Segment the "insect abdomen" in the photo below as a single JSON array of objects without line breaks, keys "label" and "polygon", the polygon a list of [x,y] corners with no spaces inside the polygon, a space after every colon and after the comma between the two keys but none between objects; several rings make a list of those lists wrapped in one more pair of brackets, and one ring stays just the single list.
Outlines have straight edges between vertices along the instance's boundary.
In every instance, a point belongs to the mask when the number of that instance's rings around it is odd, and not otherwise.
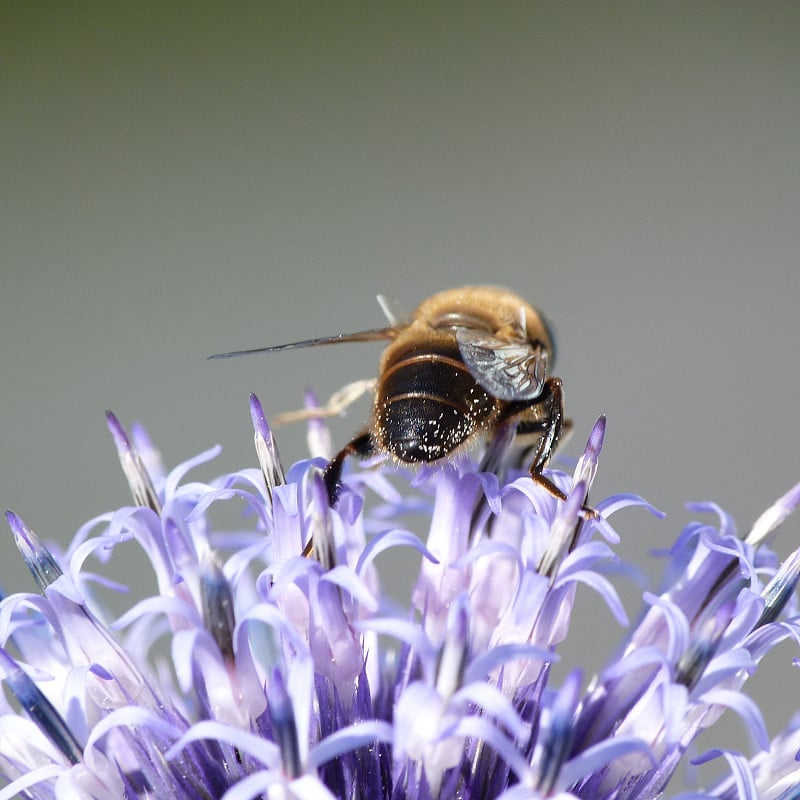
[{"label": "insect abdomen", "polygon": [[460,358],[457,346],[435,349],[414,347],[392,359],[392,363],[386,365],[376,396],[376,431],[381,447],[403,462],[412,463],[436,461],[448,455],[484,425],[493,411],[493,400],[474,380]]}]

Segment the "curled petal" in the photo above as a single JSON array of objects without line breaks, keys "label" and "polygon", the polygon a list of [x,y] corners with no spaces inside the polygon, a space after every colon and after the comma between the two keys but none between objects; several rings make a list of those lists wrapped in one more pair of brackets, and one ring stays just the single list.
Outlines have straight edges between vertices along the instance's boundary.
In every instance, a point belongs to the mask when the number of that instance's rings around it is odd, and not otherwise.
[{"label": "curled petal", "polygon": [[434,557],[415,534],[401,529],[392,529],[383,532],[371,540],[364,549],[358,559],[355,570],[360,576],[378,555],[394,547],[402,546],[412,548],[433,563],[437,563]]},{"label": "curled petal", "polygon": [[255,734],[213,721],[203,721],[195,724],[170,747],[165,754],[166,760],[172,760],[192,742],[204,740],[215,740],[227,742],[237,748],[240,752],[249,754],[259,762],[272,769],[280,769],[280,755],[276,745]]},{"label": "curled petal", "polygon": [[601,773],[603,768],[614,760],[630,754],[637,753],[644,755],[649,759],[651,766],[655,766],[657,762],[649,746],[643,741],[637,737],[629,736],[614,736],[587,749],[566,763],[563,768],[559,778],[559,786],[570,786],[592,773]]},{"label": "curled petal", "polygon": [[315,747],[310,756],[309,761],[312,766],[318,767],[326,762],[338,757],[347,752],[370,745],[375,742],[392,742],[393,728],[389,723],[375,720],[356,723],[325,738]]},{"label": "curled petal", "polygon": [[510,701],[499,690],[485,682],[475,682],[466,685],[455,694],[452,699],[455,703],[465,702],[482,709],[486,715],[495,718],[517,739],[522,739],[526,733],[526,727],[514,709]]},{"label": "curled petal", "polygon": [[642,507],[655,517],[662,519],[667,515],[639,495],[628,493],[620,493],[608,497],[600,501],[596,505],[596,509],[605,519],[618,511],[628,507]]},{"label": "curled petal", "polygon": [[759,795],[755,779],[747,759],[740,754],[732,751],[717,749],[711,749],[692,761],[693,764],[701,765],[722,756],[728,763],[734,778],[740,800],[759,800]]},{"label": "curled petal", "polygon": [[520,779],[524,779],[529,772],[529,766],[513,742],[496,727],[483,718],[474,716],[460,718],[457,723],[443,733],[442,737],[473,737],[486,744],[495,750],[516,776]]},{"label": "curled petal", "polygon": [[183,462],[168,473],[165,482],[165,497],[172,497],[176,492],[179,485],[187,473],[196,467],[215,459],[222,451],[221,445],[215,445],[207,450]]},{"label": "curled petal", "polygon": [[749,697],[739,692],[730,689],[714,688],[704,693],[701,700],[708,705],[719,705],[729,708],[737,713],[742,719],[748,732],[762,750],[769,750],[769,739],[763,717],[756,703]]},{"label": "curled petal", "polygon": [[611,583],[604,576],[589,570],[579,570],[562,577],[560,573],[554,584],[556,588],[570,583],[579,582],[587,585],[594,589],[605,601],[614,616],[621,625],[625,626],[629,624],[627,615],[618,594]]},{"label": "curled petal", "polygon": [[24,775],[11,782],[0,790],[0,800],[11,800],[14,798],[25,796],[27,790],[45,782],[53,780],[61,775],[64,771],[64,767],[52,764],[48,764],[31,770]]},{"label": "curled petal", "polygon": [[534,645],[523,643],[508,643],[510,644],[497,645],[472,661],[464,673],[464,682],[470,682],[487,676],[504,662],[511,661],[516,659],[537,660],[544,662],[556,662],[560,659],[557,654]]}]

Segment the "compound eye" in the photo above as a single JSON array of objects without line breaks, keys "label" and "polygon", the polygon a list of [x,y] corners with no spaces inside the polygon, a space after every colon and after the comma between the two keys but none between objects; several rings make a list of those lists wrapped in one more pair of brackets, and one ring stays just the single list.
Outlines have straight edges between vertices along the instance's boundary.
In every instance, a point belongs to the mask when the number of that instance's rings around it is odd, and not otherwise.
[{"label": "compound eye", "polygon": [[479,385],[499,399],[509,401],[533,400],[541,393],[547,374],[548,357],[546,349],[540,344],[524,340],[501,340],[483,331],[460,327],[455,330],[460,354],[471,375]]}]

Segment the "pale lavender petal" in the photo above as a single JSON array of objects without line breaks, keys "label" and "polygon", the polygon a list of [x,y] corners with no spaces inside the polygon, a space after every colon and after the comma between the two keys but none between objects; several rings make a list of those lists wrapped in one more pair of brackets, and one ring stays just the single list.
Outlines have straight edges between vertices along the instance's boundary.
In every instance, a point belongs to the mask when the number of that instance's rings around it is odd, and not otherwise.
[{"label": "pale lavender petal", "polygon": [[299,800],[336,800],[335,796],[314,776],[304,775],[288,784],[279,773],[264,770],[254,773],[241,780],[224,794],[220,800],[251,800],[258,797],[273,796],[272,787],[281,786],[277,791],[278,796],[284,796]]},{"label": "pale lavender petal", "polygon": [[622,677],[641,668],[655,665],[660,666],[670,663],[668,655],[664,653],[662,649],[654,646],[636,648],[604,670],[602,677],[607,681],[614,680]]},{"label": "pale lavender petal", "polygon": [[498,729],[483,718],[472,716],[460,718],[457,723],[442,734],[443,737],[474,737],[491,747],[507,764],[517,778],[523,778],[529,771],[529,766],[513,742]]},{"label": "pale lavender petal", "polygon": [[545,662],[556,662],[560,659],[557,654],[537,646],[525,643],[511,643],[513,644],[498,645],[473,660],[466,669],[464,675],[465,682],[472,682],[486,677],[495,669],[505,662],[517,659],[534,660]]},{"label": "pale lavender petal", "polygon": [[248,507],[255,511],[266,525],[266,516],[263,501],[251,492],[226,487],[217,489],[209,487],[194,507],[192,511],[185,517],[185,521],[190,523],[204,518],[210,506],[215,503],[237,497],[245,501]]},{"label": "pale lavender petal", "polygon": [[539,562],[538,570],[542,575],[554,576],[572,543],[574,531],[579,522],[579,513],[586,497],[587,487],[584,482],[578,482],[567,496],[567,501],[559,511],[553,523],[547,548]]},{"label": "pale lavender petal", "polygon": [[653,609],[661,612],[661,619],[666,625],[668,635],[665,641],[662,637],[661,644],[666,650],[669,660],[674,662],[678,660],[688,647],[690,639],[690,626],[685,614],[679,606],[665,597],[660,597],[647,592],[643,596],[645,601],[652,605]]},{"label": "pale lavender petal", "polygon": [[734,537],[737,535],[736,528],[733,518],[716,503],[712,502],[692,502],[684,504],[688,510],[701,513],[715,514],[719,520],[719,530],[722,535]]},{"label": "pale lavender petal", "polygon": [[748,543],[759,545],[768,541],[770,536],[797,507],[800,503],[800,481],[783,495],[759,517],[753,525],[747,537]]},{"label": "pale lavender petal", "polygon": [[128,706],[113,711],[95,725],[84,748],[88,751],[97,747],[99,741],[116,727],[129,728],[138,726],[154,730],[166,738],[175,739],[181,734],[181,730],[149,709],[132,706]]},{"label": "pale lavender petal", "polygon": [[131,433],[130,438],[134,447],[139,454],[148,473],[156,484],[164,483],[165,473],[160,453],[154,444],[145,427],[136,421],[131,424]]},{"label": "pale lavender petal", "polygon": [[[322,415],[309,417],[307,432],[307,440],[308,450],[312,457],[318,457],[329,460],[334,453],[330,431]],[[316,409],[320,408],[319,398],[312,388],[307,388],[304,397],[304,404],[306,409]]]},{"label": "pale lavender petal", "polygon": [[717,704],[735,711],[742,719],[748,732],[759,746],[766,751],[769,747],[769,739],[765,724],[759,708],[752,699],[737,691],[721,688],[714,688],[704,693],[702,698],[703,702],[709,705]]},{"label": "pale lavender petal", "polygon": [[[261,763],[273,769],[280,767],[279,751],[276,745],[254,734],[212,721],[203,721],[195,724],[188,731],[178,738],[165,754],[166,760],[174,760],[178,754],[193,742],[208,739],[214,739],[227,742],[235,746],[239,751],[247,753]],[[131,720],[128,724],[141,724]]]},{"label": "pale lavender petal", "polygon": [[[497,800],[543,800],[544,795],[523,784],[518,784],[503,792],[497,798]],[[562,797],[575,798],[575,795],[563,795],[560,794],[551,796],[554,798]]]},{"label": "pale lavender petal", "polygon": [[690,705],[689,690],[685,685],[669,682],[665,682],[660,685],[661,697],[661,706],[663,710],[663,725],[665,732],[664,739],[669,748],[678,743],[685,732],[687,712]]},{"label": "pale lavender petal", "polygon": [[662,519],[666,517],[666,514],[655,507],[639,495],[627,493],[622,493],[613,495],[598,502],[595,507],[601,513],[603,517],[607,518],[618,511],[630,507],[642,507],[655,517]]},{"label": "pale lavender petal", "polygon": [[366,610],[372,612],[376,611],[378,607],[378,602],[363,580],[350,569],[343,566],[337,566],[320,577],[321,582],[334,584],[345,591]]},{"label": "pale lavender petal", "polygon": [[474,682],[463,686],[453,697],[453,702],[470,704],[482,710],[486,716],[494,718],[498,721],[511,733],[514,738],[521,739],[526,733],[526,727],[514,709],[512,704],[500,690],[487,683],[479,682]]},{"label": "pale lavender petal", "polygon": [[342,754],[373,743],[378,741],[391,742],[393,737],[393,729],[389,723],[381,721],[367,721],[356,723],[325,738],[315,747],[310,756],[309,764],[316,767]]},{"label": "pale lavender petal", "polygon": [[410,547],[432,562],[437,561],[415,534],[403,529],[389,529],[372,538],[362,552],[355,567],[355,571],[360,574],[371,564],[378,555],[394,547]]},{"label": "pale lavender petal", "polygon": [[158,596],[142,600],[118,618],[111,627],[122,630],[143,617],[154,615],[163,615],[184,619],[187,623],[196,625],[200,623],[200,617],[195,607],[180,598]]},{"label": "pale lavender petal", "polygon": [[573,571],[578,571],[592,568],[598,560],[607,559],[613,561],[618,561],[618,559],[608,545],[602,542],[587,542],[574,550],[567,555],[562,563],[559,573],[559,577],[562,578],[568,575]]},{"label": "pale lavender petal", "polygon": [[628,736],[615,736],[588,748],[579,755],[571,759],[565,764],[560,776],[559,783],[565,787],[570,786],[594,772],[600,774],[603,768],[615,759],[635,753],[645,756],[653,767],[657,762],[647,743],[636,737]]},{"label": "pale lavender petal", "polygon": [[726,652],[713,659],[693,689],[694,694],[701,695],[728,679],[743,671],[750,673],[755,671],[757,664],[749,651],[744,648],[738,648],[735,650]]},{"label": "pale lavender petal", "polygon": [[411,645],[425,663],[432,660],[435,654],[433,646],[422,628],[415,623],[405,620],[387,618],[383,619],[376,618],[362,621],[357,625],[360,630],[369,630],[379,634],[387,635]]},{"label": "pale lavender petal", "polygon": [[129,541],[134,536],[129,532],[121,532],[113,534],[108,534],[91,539],[72,549],[68,567],[68,573],[73,583],[77,586],[86,579],[86,573],[82,571],[85,560],[99,551],[109,552],[116,545]]},{"label": "pale lavender petal", "polygon": [[277,578],[274,582],[270,591],[270,597],[275,598],[280,597],[287,589],[291,585],[296,583],[302,579],[308,579],[309,575],[320,570],[319,564],[311,559],[303,558],[298,555],[283,565]]},{"label": "pale lavender petal", "polygon": [[[271,788],[277,786],[283,786],[285,779],[279,772],[272,770],[259,770],[243,778],[223,794],[220,800],[252,800],[268,796]],[[320,798],[326,797],[325,793],[320,793]]]},{"label": "pale lavender petal", "polygon": [[733,775],[737,787],[739,800],[759,800],[759,795],[756,783],[747,759],[740,754],[727,750],[712,749],[692,761],[696,764],[702,764],[721,756],[727,761]]},{"label": "pale lavender petal", "polygon": [[589,570],[579,570],[562,577],[560,572],[558,577],[554,582],[554,588],[573,583],[582,583],[594,589],[603,599],[614,616],[621,625],[625,626],[629,624],[628,618],[618,594],[611,583],[604,576]]},{"label": "pale lavender petal", "polygon": [[37,785],[53,779],[62,773],[64,769],[62,766],[50,764],[38,767],[32,769],[24,775],[13,781],[0,790],[0,800],[13,800],[13,798],[24,797],[27,790]]},{"label": "pale lavender petal", "polygon": [[800,626],[796,620],[789,622],[779,622],[771,623],[758,629],[743,639],[743,646],[751,655],[754,662],[758,663],[775,645],[788,638],[792,638],[800,646]]},{"label": "pale lavender petal", "polygon": [[165,495],[169,497],[173,496],[177,492],[179,485],[188,472],[200,465],[207,463],[218,457],[222,450],[221,445],[214,445],[214,446],[189,459],[181,463],[168,473],[165,480]]},{"label": "pale lavender petal", "polygon": [[87,539],[95,528],[100,528],[104,530],[108,525],[113,515],[109,512],[97,516],[80,526],[77,532],[73,538],[67,551],[67,555],[74,549]]}]

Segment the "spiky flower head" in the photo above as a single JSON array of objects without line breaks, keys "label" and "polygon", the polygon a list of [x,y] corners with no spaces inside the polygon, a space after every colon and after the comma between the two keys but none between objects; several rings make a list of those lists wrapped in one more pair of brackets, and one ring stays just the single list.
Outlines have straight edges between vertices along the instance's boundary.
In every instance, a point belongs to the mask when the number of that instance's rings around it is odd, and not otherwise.
[{"label": "spiky flower head", "polygon": [[[605,432],[605,419],[598,420],[573,476],[551,471],[567,502],[555,500],[519,471],[498,479],[464,458],[422,469],[398,491],[381,465],[350,472],[337,508],[330,508],[322,476],[324,457],[299,462],[285,474],[262,407],[254,396],[251,405],[258,465],[206,482],[186,480],[190,471],[218,454],[211,449],[166,473],[142,429],[129,436],[111,413],[107,418],[135,504],[89,521],[57,558],[13,511],[6,517],[39,591],[5,598],[0,605],[0,777],[0,798],[130,798],[303,798],[461,798],[465,800],[540,798],[651,798],[659,796],[682,761],[718,759],[729,773],[699,796],[785,799],[800,796],[799,735],[796,723],[770,743],[761,713],[741,688],[775,642],[798,637],[794,591],[800,572],[800,550],[778,567],[767,541],[800,500],[800,484],[784,496],[740,539],[728,517],[712,505],[695,507],[696,512],[716,512],[719,521],[689,524],[670,551],[662,590],[643,594],[644,612],[632,627],[605,568],[617,562],[611,516],[627,506],[653,507],[633,495],[616,495],[596,503],[597,516],[585,511]],[[558,684],[551,679],[560,644],[569,633],[579,583],[590,587],[627,631],[611,664],[591,679],[575,664]],[[138,601],[112,623],[94,598],[90,558],[105,559],[129,539],[139,544],[152,566],[157,592]],[[743,715],[758,747],[751,757],[729,751],[693,752],[693,742],[725,712]],[[401,603],[382,593],[376,559],[392,548],[411,548],[421,561],[419,573]],[[247,511],[236,531],[215,531],[209,511],[224,503]],[[401,524],[410,511],[424,516],[424,541]],[[327,440],[320,421],[311,422],[311,446],[324,452]]]}]

